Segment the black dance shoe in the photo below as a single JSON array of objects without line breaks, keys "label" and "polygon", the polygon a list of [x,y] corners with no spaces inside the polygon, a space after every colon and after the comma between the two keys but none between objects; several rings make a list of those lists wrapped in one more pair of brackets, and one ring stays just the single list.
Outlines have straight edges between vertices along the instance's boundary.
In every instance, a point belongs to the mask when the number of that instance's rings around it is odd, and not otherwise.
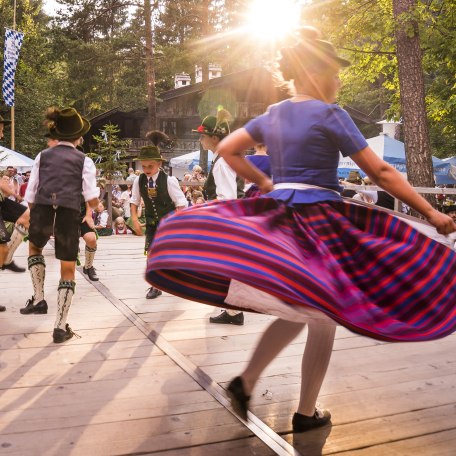
[{"label": "black dance shoe", "polygon": [[157,289],[158,288],[150,287],[146,295],[146,299],[154,299],[161,295],[162,295],[162,291]]},{"label": "black dance shoe", "polygon": [[99,279],[96,273],[96,271],[94,267],[93,266],[89,268],[87,268],[83,267],[83,273],[87,275],[91,281],[99,281]]},{"label": "black dance shoe", "polygon": [[233,316],[229,315],[225,310],[221,314],[215,317],[210,317],[209,319],[210,323],[225,324],[239,325],[240,326],[244,324],[244,316],[242,312],[239,313]]},{"label": "black dance shoe", "polygon": [[6,311],[6,307],[2,305],[0,305],[0,312],[2,312]]},{"label": "black dance shoe", "polygon": [[17,265],[16,265],[14,261],[12,261],[8,264],[4,264],[1,269],[4,270],[11,270],[9,271],[20,273],[25,272],[26,269]]},{"label": "black dance shoe", "polygon": [[65,330],[58,328],[54,328],[53,335],[53,342],[56,343],[62,343],[70,339],[74,336],[81,338],[68,326],[70,325],[66,324]]},{"label": "black dance shoe", "polygon": [[330,412],[327,410],[321,410],[316,408],[313,416],[308,416],[297,413],[295,413],[292,420],[293,432],[296,433],[304,432],[315,428],[323,426],[330,422],[331,416]]},{"label": "black dance shoe", "polygon": [[34,304],[34,299],[33,297],[28,300],[27,299],[26,307],[20,309],[20,313],[23,314],[47,314],[48,308],[47,302],[44,300],[42,300],[35,305]]},{"label": "black dance shoe", "polygon": [[239,416],[245,420],[247,420],[247,413],[250,396],[246,395],[244,390],[242,378],[238,376],[233,379],[229,385],[227,389],[227,394],[231,401],[232,408]]}]

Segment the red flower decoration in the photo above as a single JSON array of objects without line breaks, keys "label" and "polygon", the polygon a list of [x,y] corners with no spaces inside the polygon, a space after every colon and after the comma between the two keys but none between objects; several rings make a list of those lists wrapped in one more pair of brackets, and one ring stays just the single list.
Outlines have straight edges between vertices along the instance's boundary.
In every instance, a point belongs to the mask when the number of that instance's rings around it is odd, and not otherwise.
[{"label": "red flower decoration", "polygon": [[203,133],[205,132],[205,127],[202,125],[200,125],[197,129],[198,132]]}]

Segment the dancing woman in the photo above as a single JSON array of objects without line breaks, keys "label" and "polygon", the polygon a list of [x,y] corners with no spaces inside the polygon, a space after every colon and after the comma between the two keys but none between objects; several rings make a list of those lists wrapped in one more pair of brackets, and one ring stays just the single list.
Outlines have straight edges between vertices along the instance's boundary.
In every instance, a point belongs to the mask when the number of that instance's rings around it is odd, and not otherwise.
[{"label": "dancing woman", "polygon": [[[401,174],[375,154],[345,111],[333,103],[340,85],[339,70],[350,63],[338,56],[332,44],[319,39],[314,29],[307,29],[299,43],[282,50],[278,66],[283,79],[293,83],[294,91],[291,98],[270,107],[267,112],[233,133],[220,144],[218,152],[238,174],[255,183],[264,194],[258,198],[213,203],[193,207],[162,221],[149,254],[147,276],[151,284],[179,296],[213,305],[272,314],[279,317],[265,332],[244,372],[230,383],[228,390],[234,409],[246,419],[250,395],[261,372],[280,351],[295,338],[307,322],[308,335],[302,366],[301,397],[293,421],[293,432],[301,432],[328,423],[330,412],[316,409],[316,401],[330,359],[336,322],[359,334],[386,341],[424,341],[443,337],[456,330],[456,254],[449,248],[422,234],[400,219],[372,205],[368,206],[341,198],[337,172],[339,152],[349,157],[378,185],[420,213],[436,228],[435,237],[456,231],[456,225],[448,216],[437,211],[411,187]],[[270,154],[274,186],[268,177],[250,165],[241,153],[258,143],[265,143]]]}]

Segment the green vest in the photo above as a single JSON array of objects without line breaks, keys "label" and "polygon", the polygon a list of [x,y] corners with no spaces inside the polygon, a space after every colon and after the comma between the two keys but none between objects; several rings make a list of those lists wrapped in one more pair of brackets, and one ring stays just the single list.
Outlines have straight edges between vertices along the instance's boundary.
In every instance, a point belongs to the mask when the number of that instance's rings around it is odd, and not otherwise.
[{"label": "green vest", "polygon": [[167,184],[168,176],[164,171],[160,170],[159,174],[155,183],[155,189],[157,193],[156,197],[153,198],[149,197],[148,184],[148,177],[143,172],[139,177],[139,186],[140,194],[144,201],[145,205],[146,224],[157,224],[166,215],[175,209],[175,206],[168,192]]},{"label": "green vest", "polygon": [[[217,197],[216,187],[215,180],[213,174],[213,168],[216,162],[220,158],[219,154],[212,163],[211,169],[207,178],[204,185],[203,189],[207,200],[215,200]],[[237,199],[243,198],[245,194],[243,189],[245,184],[244,179],[236,175],[237,193]]]}]

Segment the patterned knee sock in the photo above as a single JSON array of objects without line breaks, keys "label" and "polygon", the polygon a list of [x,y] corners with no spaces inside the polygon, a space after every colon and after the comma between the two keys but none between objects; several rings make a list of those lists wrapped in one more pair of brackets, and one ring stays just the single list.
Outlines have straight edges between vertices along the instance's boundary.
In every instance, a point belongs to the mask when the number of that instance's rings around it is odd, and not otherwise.
[{"label": "patterned knee sock", "polygon": [[43,255],[34,255],[28,257],[28,266],[30,273],[32,281],[34,293],[34,300],[35,304],[39,302],[44,299],[44,292],[45,270],[45,261]]},{"label": "patterned knee sock", "polygon": [[91,268],[93,265],[93,263],[96,251],[97,251],[97,247],[93,248],[86,246],[85,249],[85,263],[84,268],[87,269]]},{"label": "patterned knee sock", "polygon": [[21,233],[16,229],[15,228],[12,234],[10,242],[8,244],[8,251],[4,264],[9,264],[12,262],[14,253],[22,242],[24,238],[24,234]]},{"label": "patterned knee sock", "polygon": [[65,330],[66,322],[69,309],[71,305],[75,289],[75,281],[69,280],[61,280],[59,281],[58,292],[57,313],[54,327]]}]

